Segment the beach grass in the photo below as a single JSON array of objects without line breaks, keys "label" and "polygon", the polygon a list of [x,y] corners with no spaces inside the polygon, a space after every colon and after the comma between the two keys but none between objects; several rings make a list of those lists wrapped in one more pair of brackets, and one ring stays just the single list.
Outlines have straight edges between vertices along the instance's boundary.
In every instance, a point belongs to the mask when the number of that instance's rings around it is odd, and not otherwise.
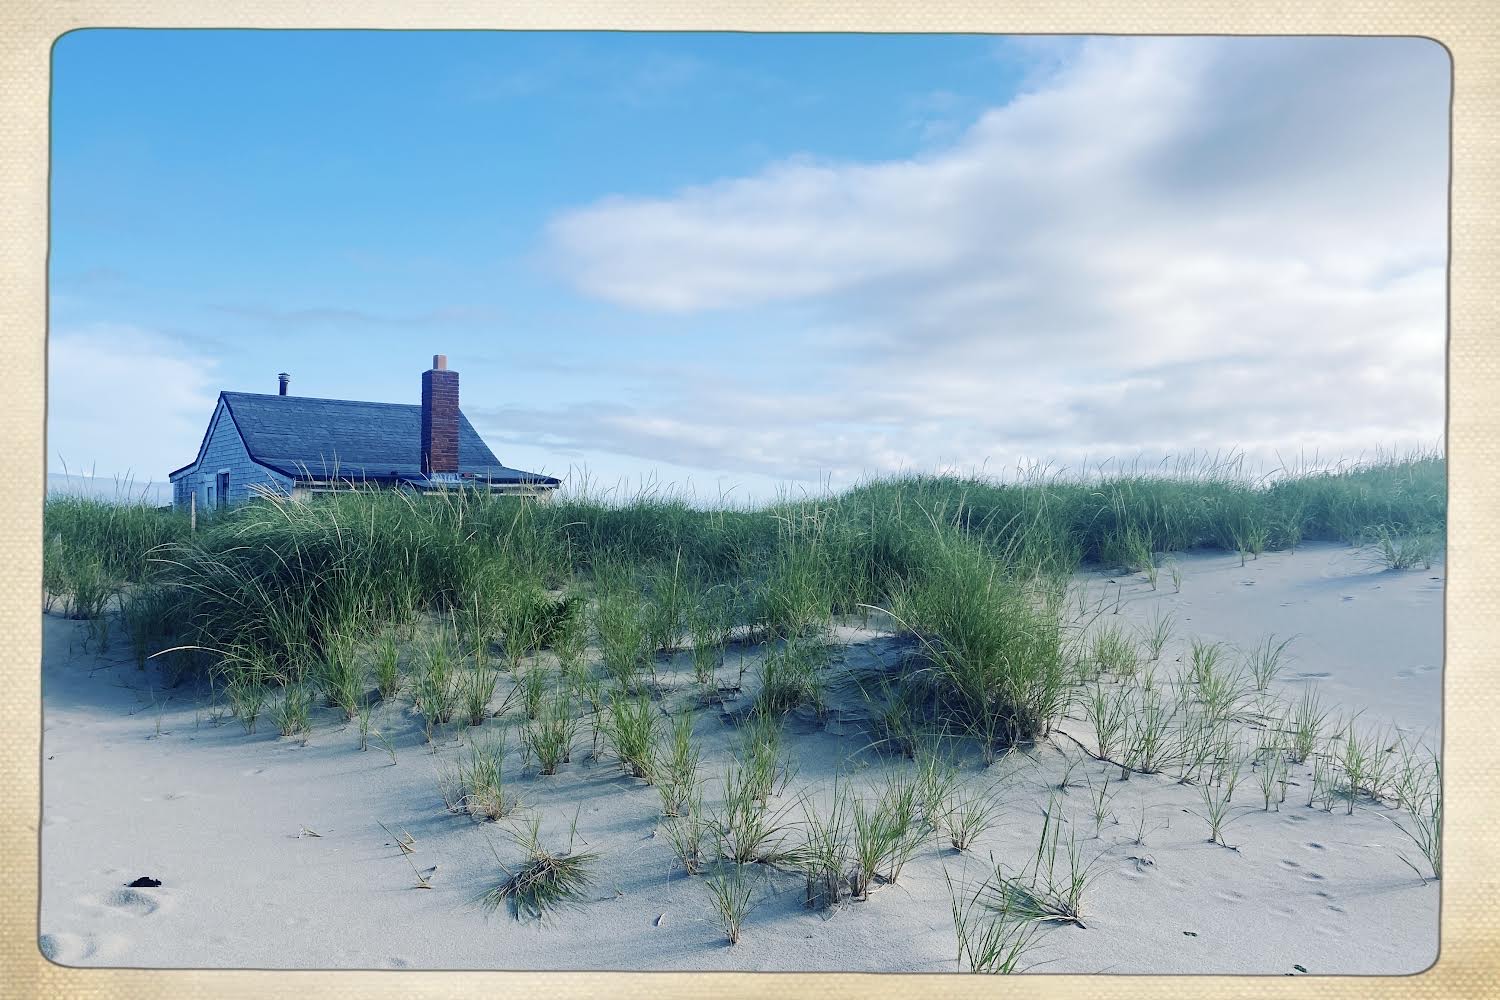
[{"label": "beach grass", "polygon": [[1027,912],[1023,914],[1002,880],[992,877],[967,890],[955,885],[945,870],[944,874],[951,903],[951,913],[957,941],[957,971],[981,974],[1013,974],[1023,971],[1022,960],[1033,949],[1040,927]]},{"label": "beach grass", "polygon": [[730,763],[722,782],[722,798],[718,808],[710,812],[708,820],[710,828],[718,844],[721,856],[738,865],[757,863],[772,865],[791,863],[797,858],[797,846],[790,841],[794,824],[792,812],[797,802],[772,807],[763,798],[759,775],[737,763]]},{"label": "beach grass", "polygon": [[656,763],[660,733],[660,719],[657,709],[643,693],[633,696],[617,691],[608,704],[608,714],[604,721],[604,734],[609,747],[623,768],[634,777],[654,782],[656,775]]},{"label": "beach grass", "polygon": [[[1070,825],[1062,817],[1055,798],[1048,802],[1043,812],[1043,822],[1036,852],[1028,863],[1017,871],[1007,874],[998,866],[995,871],[995,885],[1005,898],[1006,911],[1026,919],[1084,926],[1082,906],[1084,893],[1097,871],[1095,867],[1098,858],[1085,862],[1081,846]],[[1065,826],[1068,831],[1065,840],[1063,834]]]},{"label": "beach grass", "polygon": [[731,946],[739,944],[745,919],[751,909],[755,883],[747,873],[747,866],[739,863],[720,863],[714,871],[703,879],[703,884],[709,896],[713,915],[719,928]]},{"label": "beach grass", "polygon": [[478,903],[485,912],[493,912],[507,905],[517,920],[540,919],[556,908],[585,901],[599,862],[599,855],[592,852],[573,852],[572,837],[566,850],[554,851],[543,845],[540,833],[541,815],[535,815],[512,833],[512,838],[524,857],[513,867],[507,865],[495,854],[503,876],[478,897]]},{"label": "beach grass", "polygon": [[[439,790],[453,812],[488,821],[516,818],[515,782],[560,773],[589,725],[593,758],[606,749],[626,773],[657,787],[663,839],[688,876],[701,876],[727,940],[737,943],[759,879],[801,878],[806,907],[823,912],[897,882],[925,845],[947,843],[940,859],[970,865],[1003,813],[998,793],[977,790],[958,769],[1035,748],[1080,714],[1095,739],[1052,786],[1035,852],[1020,869],[996,865],[976,887],[949,885],[961,969],[1016,972],[1044,923],[1083,925],[1085,896],[1097,869],[1058,803],[1068,801],[1101,838],[1125,779],[1167,771],[1198,794],[1210,841],[1222,845],[1247,762],[1267,811],[1285,800],[1293,766],[1311,766],[1309,802],[1353,813],[1357,799],[1392,805],[1411,848],[1401,858],[1424,878],[1441,878],[1442,797],[1436,756],[1330,718],[1312,687],[1290,702],[1279,683],[1293,639],[1268,635],[1243,654],[1214,639],[1181,635],[1173,615],[1160,612],[1137,631],[1109,613],[1145,589],[1138,578],[1070,609],[1069,578],[1082,565],[1143,571],[1154,590],[1159,563],[1182,585],[1169,554],[1206,546],[1249,560],[1314,539],[1366,545],[1381,566],[1414,569],[1438,557],[1446,513],[1445,460],[1421,455],[1254,482],[1224,464],[1068,478],[1033,471],[1009,483],[948,476],[890,476],[830,497],[782,497],[768,506],[705,508],[666,494],[611,498],[576,493],[542,504],[457,491],[423,498],[357,489],[299,502],[265,498],[190,525],[170,512],[48,500],[43,602],[105,630],[116,619],[142,666],[153,657],[206,669],[248,734],[268,719],[284,737],[307,736],[319,700],[359,721],[362,750],[375,737],[397,761],[387,721],[417,714],[440,767]],[[893,651],[867,695],[870,742],[854,756],[882,767],[876,783],[791,790],[809,707],[824,721],[842,669],[832,654],[844,626],[875,622]],[[513,836],[522,856],[480,898],[488,910],[510,905],[519,920],[583,899],[600,856],[544,847],[535,814]],[[734,760],[708,777],[694,723],[718,724],[733,727]],[[503,774],[509,736],[525,758],[518,777]],[[454,754],[438,733],[448,723],[467,750]],[[739,656],[741,693],[725,656]],[[526,717],[499,719],[514,700]],[[1135,842],[1148,834],[1143,802]],[[372,684],[382,717],[372,726]],[[508,698],[491,711],[502,679]]]}]

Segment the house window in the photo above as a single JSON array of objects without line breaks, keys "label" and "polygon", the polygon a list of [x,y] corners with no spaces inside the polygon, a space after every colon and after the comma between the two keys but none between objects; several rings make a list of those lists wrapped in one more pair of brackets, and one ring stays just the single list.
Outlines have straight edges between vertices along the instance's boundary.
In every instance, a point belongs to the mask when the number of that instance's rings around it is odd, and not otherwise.
[{"label": "house window", "polygon": [[230,479],[230,474],[227,470],[218,473],[216,477],[217,507],[223,510],[227,505],[230,487],[229,483]]}]

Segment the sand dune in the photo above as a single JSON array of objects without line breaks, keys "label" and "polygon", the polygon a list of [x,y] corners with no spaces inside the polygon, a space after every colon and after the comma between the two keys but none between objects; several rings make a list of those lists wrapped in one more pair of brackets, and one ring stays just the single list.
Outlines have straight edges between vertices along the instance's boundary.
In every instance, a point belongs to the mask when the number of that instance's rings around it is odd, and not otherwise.
[{"label": "sand dune", "polygon": [[[436,771],[465,751],[456,725],[434,749],[424,744],[417,719],[394,711],[382,722],[394,740],[396,763],[378,746],[361,753],[357,729],[322,708],[306,743],[278,738],[267,721],[254,736],[216,713],[204,690],[163,688],[155,666],[140,672],[121,646],[101,654],[86,644],[85,625],[50,616],[45,619],[41,950],[65,965],[154,967],[953,971],[955,944],[946,874],[959,884],[979,875],[990,857],[1019,867],[1035,850],[1044,805],[1055,795],[1095,867],[1083,904],[1084,924],[1044,929],[1024,964],[1039,972],[1404,974],[1422,970],[1437,958],[1439,883],[1422,881],[1400,858],[1417,854],[1386,805],[1359,800],[1351,815],[1307,806],[1307,768],[1293,766],[1287,802],[1267,812],[1251,780],[1235,796],[1223,846],[1209,842],[1199,790],[1164,774],[1124,780],[1063,736],[963,774],[969,786],[998,787],[1005,803],[994,825],[965,856],[929,840],[896,881],[824,916],[805,910],[799,875],[763,870],[741,943],[731,948],[713,924],[701,880],[684,875],[661,834],[657,792],[581,752],[554,777],[519,776],[516,758],[506,768],[525,809],[541,813],[544,838],[565,841],[574,816],[582,845],[603,856],[589,902],[534,924],[480,912],[473,898],[516,853],[503,828],[447,813],[436,790]],[[1297,636],[1278,688],[1289,697],[1313,683],[1338,710],[1433,742],[1440,733],[1443,571],[1377,572],[1356,548],[1321,544],[1248,562],[1220,553],[1182,555],[1182,593],[1163,575],[1154,592],[1141,578],[1080,574],[1075,585],[1102,613],[1095,627],[1173,611],[1179,625],[1161,660],[1174,670],[1190,635],[1249,647],[1267,633]],[[867,752],[851,686],[836,683],[829,719],[794,714],[787,726],[798,769],[785,796],[825,797],[836,774],[857,785],[875,780],[888,761]],[[904,644],[875,632],[849,628],[837,671],[871,672],[892,667]],[[721,774],[734,734],[717,711],[704,710],[695,722],[710,776]],[[1114,796],[1096,833],[1087,787],[1108,779]],[[1068,717],[1061,731],[1090,746],[1088,724]],[[404,856],[387,830],[414,837],[414,854]],[[158,888],[126,888],[143,874],[162,880]]]}]

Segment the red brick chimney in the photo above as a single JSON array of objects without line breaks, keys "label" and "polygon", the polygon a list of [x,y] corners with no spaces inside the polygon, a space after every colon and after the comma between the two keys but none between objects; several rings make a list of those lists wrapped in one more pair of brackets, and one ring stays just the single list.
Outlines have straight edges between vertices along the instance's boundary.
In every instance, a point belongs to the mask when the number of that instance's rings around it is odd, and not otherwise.
[{"label": "red brick chimney", "polygon": [[459,469],[458,443],[459,429],[459,377],[457,372],[447,370],[446,355],[434,355],[432,369],[422,373],[422,432],[421,449],[423,474],[444,473],[457,473]]}]

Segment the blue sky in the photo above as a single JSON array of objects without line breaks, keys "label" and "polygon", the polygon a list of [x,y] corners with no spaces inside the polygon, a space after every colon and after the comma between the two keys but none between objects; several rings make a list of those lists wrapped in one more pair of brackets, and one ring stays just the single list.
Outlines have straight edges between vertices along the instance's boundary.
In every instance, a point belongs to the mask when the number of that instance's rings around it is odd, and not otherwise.
[{"label": "blue sky", "polygon": [[192,458],[217,390],[275,391],[275,372],[289,370],[298,394],[416,402],[418,374],[439,351],[461,372],[463,407],[505,463],[561,475],[586,467],[596,483],[651,478],[749,497],[901,469],[970,468],[1239,448],[1259,459],[1301,451],[1332,455],[1433,443],[1441,432],[1448,61],[1423,40],[1008,39],[976,36],[800,36],[526,33],[93,31],[65,35],[54,51],[49,463],[155,480]]}]

